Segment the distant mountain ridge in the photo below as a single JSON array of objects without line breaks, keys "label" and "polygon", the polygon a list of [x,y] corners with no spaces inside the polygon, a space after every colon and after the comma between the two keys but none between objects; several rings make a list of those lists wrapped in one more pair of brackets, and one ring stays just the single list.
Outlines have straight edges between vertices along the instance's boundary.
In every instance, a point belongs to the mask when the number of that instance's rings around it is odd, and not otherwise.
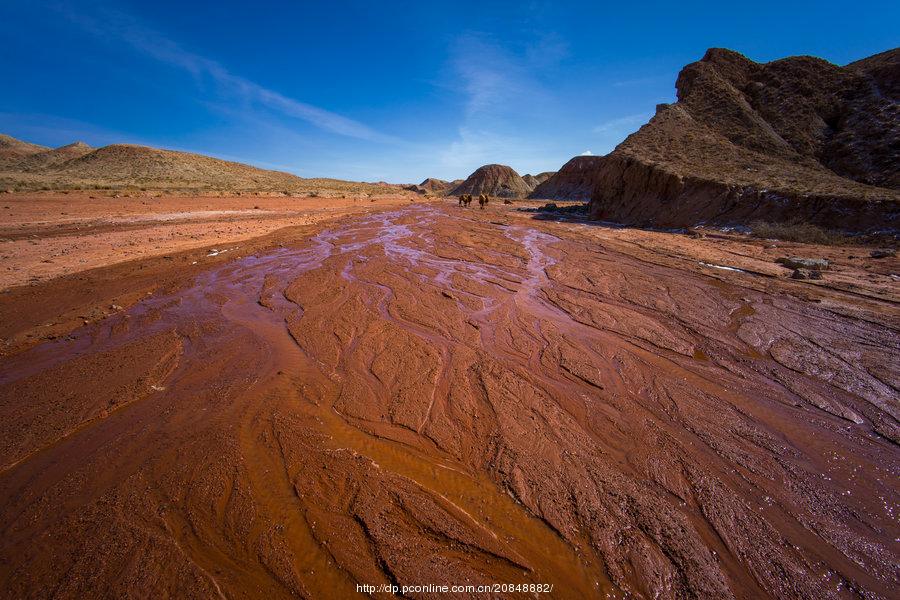
[{"label": "distant mountain ridge", "polygon": [[324,178],[306,179],[285,172],[263,169],[240,163],[197,154],[129,144],[115,144],[96,148],[77,142],[53,149],[19,140],[6,135],[0,135],[0,188],[27,190],[40,189],[119,188],[138,188],[146,190],[299,192],[321,189],[352,192],[389,193],[399,191],[399,186],[350,182]]},{"label": "distant mountain ridge", "polygon": [[45,170],[58,166],[67,161],[79,158],[95,150],[83,142],[78,141],[70,144],[53,149],[48,149],[33,153],[23,157],[15,164],[15,167],[27,171],[35,171],[39,172]]},{"label": "distant mountain ridge", "polygon": [[0,134],[0,168],[17,163],[21,159],[34,154],[51,150],[49,147],[34,144],[20,140],[4,134]]},{"label": "distant mountain ridge", "polygon": [[412,184],[404,186],[404,189],[428,196],[441,196],[445,195],[453,188],[459,185],[464,180],[447,181],[435,178],[427,178],[419,184]]},{"label": "distant mountain ridge", "polygon": [[538,186],[543,183],[556,173],[552,171],[546,171],[536,175],[526,174],[521,177],[532,191]]}]

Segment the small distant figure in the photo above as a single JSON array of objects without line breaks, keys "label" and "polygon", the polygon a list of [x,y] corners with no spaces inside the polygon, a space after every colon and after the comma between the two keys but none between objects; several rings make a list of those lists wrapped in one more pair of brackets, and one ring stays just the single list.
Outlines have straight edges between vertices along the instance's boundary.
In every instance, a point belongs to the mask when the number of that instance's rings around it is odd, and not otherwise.
[{"label": "small distant figure", "polygon": [[483,193],[479,195],[479,201],[480,209],[484,210],[485,207],[488,203],[489,199],[487,195]]},{"label": "small distant figure", "polygon": [[459,205],[461,206],[468,207],[471,202],[472,202],[472,198],[471,194],[463,194],[459,196]]}]

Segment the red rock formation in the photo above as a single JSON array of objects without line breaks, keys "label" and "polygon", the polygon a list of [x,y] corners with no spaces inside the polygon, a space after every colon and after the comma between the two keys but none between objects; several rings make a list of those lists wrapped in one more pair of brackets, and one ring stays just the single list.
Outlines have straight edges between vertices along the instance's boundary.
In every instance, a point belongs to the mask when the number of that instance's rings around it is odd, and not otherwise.
[{"label": "red rock formation", "polygon": [[895,99],[899,52],[895,50],[842,68],[813,57],[794,57],[760,65],[731,50],[710,49],[701,61],[685,66],[677,80],[678,103],[660,106],[652,120],[601,160],[591,204],[593,218],[667,226],[687,226],[700,222],[739,223],[752,218],[774,221],[800,219],[828,227],[856,230],[897,226],[899,202],[897,166],[900,155],[900,110]]}]

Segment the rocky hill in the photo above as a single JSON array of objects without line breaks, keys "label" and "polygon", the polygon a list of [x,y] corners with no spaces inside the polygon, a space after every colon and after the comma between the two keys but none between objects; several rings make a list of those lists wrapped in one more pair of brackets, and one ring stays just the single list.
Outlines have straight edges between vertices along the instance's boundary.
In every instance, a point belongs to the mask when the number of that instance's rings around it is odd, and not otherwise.
[{"label": "rocky hill", "polygon": [[55,149],[47,149],[29,154],[21,158],[15,165],[16,168],[27,172],[42,172],[51,168],[61,165],[66,162],[83,156],[95,150],[83,142],[78,141]]},{"label": "rocky hill", "polygon": [[842,67],[814,57],[792,57],[760,65],[731,50],[710,49],[701,60],[684,67],[676,83],[678,102],[659,106],[653,119],[599,162],[590,213],[595,218],[664,226],[688,226],[699,222],[742,223],[754,218],[770,221],[801,220],[828,227],[856,230],[897,227],[900,204],[898,169],[900,162],[900,107],[898,94],[899,50],[894,50]]},{"label": "rocky hill", "polygon": [[427,178],[419,184],[404,185],[404,189],[424,195],[440,196],[445,195],[452,189],[462,183],[464,180],[455,180],[451,182],[435,178]]},{"label": "rocky hill", "polygon": [[16,164],[23,159],[32,155],[50,150],[48,147],[22,141],[7,135],[0,134],[0,168],[5,168]]},{"label": "rocky hill", "polygon": [[536,175],[527,174],[521,177],[532,191],[538,186],[546,181],[556,173],[552,171],[546,171],[548,172],[543,172]]},{"label": "rocky hill", "polygon": [[480,167],[475,171],[464,181],[450,191],[450,195],[469,194],[478,194],[485,193],[491,196],[506,198],[524,198],[532,189],[515,170],[508,166],[496,164],[491,164]]},{"label": "rocky hill", "polygon": [[435,194],[440,194],[445,192],[450,188],[451,184],[450,182],[444,180],[433,178],[427,178],[420,183],[419,187],[427,192]]},{"label": "rocky hill", "polygon": [[208,191],[247,191],[301,193],[311,191],[326,191],[354,193],[396,193],[398,186],[358,183],[327,179],[304,179],[285,172],[261,169],[240,163],[222,160],[203,155],[127,144],[116,144],[94,149],[80,141],[53,149],[0,135],[0,189],[20,190],[61,189],[131,189],[195,192]]},{"label": "rocky hill", "polygon": [[546,180],[535,187],[528,198],[589,201],[591,197],[603,158],[596,156],[576,156],[569,161],[558,171]]}]

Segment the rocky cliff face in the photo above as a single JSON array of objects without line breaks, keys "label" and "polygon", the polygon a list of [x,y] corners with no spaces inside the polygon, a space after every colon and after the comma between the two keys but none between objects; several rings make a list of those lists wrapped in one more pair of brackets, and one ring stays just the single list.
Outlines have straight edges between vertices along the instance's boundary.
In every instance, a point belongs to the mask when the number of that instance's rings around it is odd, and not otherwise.
[{"label": "rocky cliff face", "polygon": [[535,188],[528,197],[536,199],[549,199],[586,201],[590,199],[598,177],[603,158],[596,156],[576,156],[566,163],[561,169]]},{"label": "rocky cliff face", "polygon": [[484,193],[492,196],[506,198],[524,198],[531,190],[527,183],[509,166],[494,164],[481,166],[463,182],[450,191],[450,195],[469,194],[479,194]]},{"label": "rocky cliff face", "polygon": [[824,226],[855,230],[897,227],[900,204],[898,169],[900,162],[900,112],[897,93],[900,51],[894,50],[841,68],[813,57],[794,57],[760,65],[730,50],[710,49],[702,60],[685,67],[677,79],[678,103],[660,106],[652,120],[600,161],[591,202],[592,217],[659,226],[688,226],[699,222],[738,223],[751,219],[774,221],[799,219]]}]

